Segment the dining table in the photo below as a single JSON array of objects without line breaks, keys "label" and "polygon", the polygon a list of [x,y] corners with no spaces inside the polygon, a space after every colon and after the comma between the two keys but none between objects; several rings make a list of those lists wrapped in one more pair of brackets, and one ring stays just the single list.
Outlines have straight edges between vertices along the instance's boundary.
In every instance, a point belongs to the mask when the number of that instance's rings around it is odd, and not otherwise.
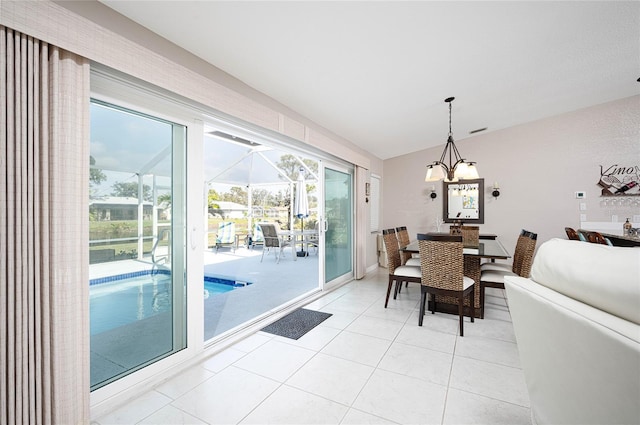
[{"label": "dining table", "polygon": [[[463,246],[464,275],[474,280],[474,296],[476,313],[476,317],[480,317],[480,266],[483,259],[491,260],[502,259],[507,259],[512,257],[497,238],[491,239],[485,239],[481,238],[477,246]],[[441,296],[437,296],[437,302],[438,310],[457,314],[457,299],[453,297]],[[401,248],[402,251],[412,253],[419,253],[418,242],[417,240]]]}]

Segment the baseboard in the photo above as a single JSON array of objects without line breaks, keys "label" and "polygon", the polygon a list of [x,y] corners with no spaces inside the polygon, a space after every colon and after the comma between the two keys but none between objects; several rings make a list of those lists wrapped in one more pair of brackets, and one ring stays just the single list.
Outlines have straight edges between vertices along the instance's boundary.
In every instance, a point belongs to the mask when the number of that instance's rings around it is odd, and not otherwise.
[{"label": "baseboard", "polygon": [[377,271],[379,267],[379,265],[377,263],[370,266],[366,269],[366,274],[368,274]]}]

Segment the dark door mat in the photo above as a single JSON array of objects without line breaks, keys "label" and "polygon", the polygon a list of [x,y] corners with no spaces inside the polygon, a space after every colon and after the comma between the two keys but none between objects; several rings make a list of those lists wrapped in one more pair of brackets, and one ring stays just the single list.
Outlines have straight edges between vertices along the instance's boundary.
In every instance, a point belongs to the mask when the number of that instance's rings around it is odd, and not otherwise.
[{"label": "dark door mat", "polygon": [[300,308],[271,324],[263,328],[262,331],[284,337],[296,340],[298,339],[315,327],[331,316],[333,314],[305,309]]}]

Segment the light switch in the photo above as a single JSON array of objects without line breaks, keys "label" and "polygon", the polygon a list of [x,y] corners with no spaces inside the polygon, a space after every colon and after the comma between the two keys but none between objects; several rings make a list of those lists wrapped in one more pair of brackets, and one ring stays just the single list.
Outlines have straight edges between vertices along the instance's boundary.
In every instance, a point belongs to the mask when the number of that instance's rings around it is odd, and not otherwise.
[{"label": "light switch", "polygon": [[581,211],[585,211],[587,210],[587,206],[586,203],[580,203],[580,209]]}]

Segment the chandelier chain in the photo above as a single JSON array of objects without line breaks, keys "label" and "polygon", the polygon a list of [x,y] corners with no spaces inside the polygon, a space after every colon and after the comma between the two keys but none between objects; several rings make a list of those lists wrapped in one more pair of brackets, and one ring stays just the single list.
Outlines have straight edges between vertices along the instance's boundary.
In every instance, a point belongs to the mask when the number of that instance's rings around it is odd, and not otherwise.
[{"label": "chandelier chain", "polygon": [[449,102],[449,136],[452,136],[452,102]]}]

